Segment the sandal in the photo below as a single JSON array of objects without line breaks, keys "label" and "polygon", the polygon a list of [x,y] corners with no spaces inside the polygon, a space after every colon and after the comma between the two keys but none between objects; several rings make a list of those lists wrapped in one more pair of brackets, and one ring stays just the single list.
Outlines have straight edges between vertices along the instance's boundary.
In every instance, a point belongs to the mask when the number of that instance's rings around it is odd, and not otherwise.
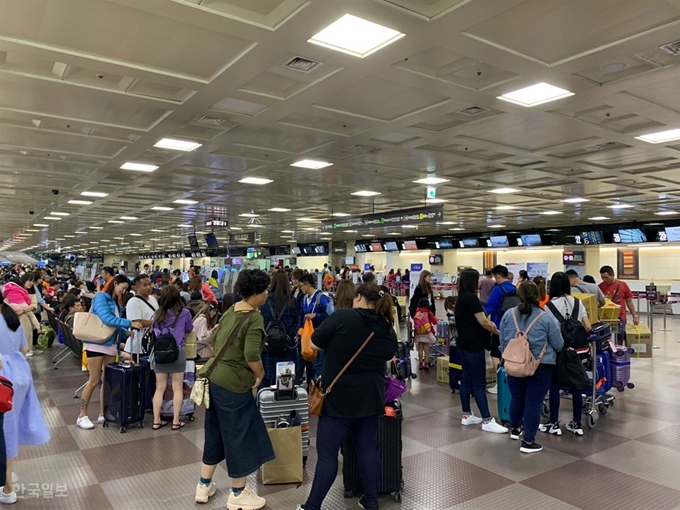
[{"label": "sandal", "polygon": [[173,422],[171,429],[174,431],[180,430],[181,428],[185,427],[186,423],[184,422],[180,422],[176,424],[174,423]]},{"label": "sandal", "polygon": [[166,420],[165,422],[155,423],[152,424],[152,430],[158,430],[168,425],[168,423]]}]

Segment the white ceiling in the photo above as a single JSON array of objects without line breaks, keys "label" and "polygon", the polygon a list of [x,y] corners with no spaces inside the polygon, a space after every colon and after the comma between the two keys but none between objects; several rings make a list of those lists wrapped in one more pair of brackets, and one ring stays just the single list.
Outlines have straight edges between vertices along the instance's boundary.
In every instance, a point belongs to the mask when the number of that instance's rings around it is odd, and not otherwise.
[{"label": "white ceiling", "polygon": [[[445,198],[445,220],[456,224],[421,227],[419,233],[432,234],[458,226],[479,232],[492,224],[526,228],[588,223],[589,216],[608,216],[614,221],[661,219],[653,213],[680,208],[680,142],[652,145],[634,138],[642,134],[680,127],[680,56],[674,58],[657,48],[678,39],[680,0],[192,0],[0,0],[0,238],[5,249],[83,249],[119,253],[129,242],[134,252],[183,244],[187,232],[177,224],[200,225],[217,215],[248,232],[246,212],[260,214],[262,240],[279,245],[282,230],[294,230],[298,241],[316,241],[322,236],[299,218],[328,219],[332,212],[362,214],[424,205],[425,187],[411,182],[430,174],[451,180],[437,188],[437,198]],[[362,60],[308,43],[309,38],[347,13],[399,30],[407,36]],[[573,96],[528,109],[495,98],[540,81],[574,91]],[[190,153],[152,148],[163,136],[202,142],[202,148]],[[281,65],[298,55],[324,64],[308,74],[286,69]],[[330,168],[312,171],[288,166],[301,158],[319,158],[334,163]],[[87,190],[110,194],[85,207],[66,203]],[[155,163],[161,168],[149,174],[119,170],[128,161]],[[274,179],[265,187],[237,183],[246,176]],[[523,190],[516,195],[495,195],[486,191],[505,185]],[[464,115],[459,111],[477,105],[489,110],[478,115]],[[357,190],[379,191],[375,199],[350,196]],[[611,63],[626,63],[626,68],[609,74],[601,69]],[[577,205],[561,203],[562,198],[585,197],[591,201]],[[606,207],[620,200],[636,207],[614,211]],[[43,219],[52,212],[71,213],[59,221]],[[137,216],[140,220],[110,225],[122,216]],[[176,199],[197,199],[197,205],[171,204]],[[200,121],[205,116],[222,121],[217,127]],[[334,240],[353,239],[357,234],[337,233]],[[544,217],[539,212],[556,209],[564,214]],[[153,206],[174,206],[171,212],[152,211]],[[272,207],[290,208],[290,213],[270,213]],[[514,205],[518,209],[497,211],[498,205]],[[373,229],[376,237],[396,231]],[[10,243],[24,232],[26,241]]]}]

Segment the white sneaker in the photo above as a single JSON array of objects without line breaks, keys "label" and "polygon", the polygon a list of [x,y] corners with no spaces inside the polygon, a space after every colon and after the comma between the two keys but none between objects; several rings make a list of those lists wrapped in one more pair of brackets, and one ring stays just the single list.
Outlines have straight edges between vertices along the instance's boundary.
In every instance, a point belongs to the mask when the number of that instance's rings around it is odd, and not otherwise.
[{"label": "white sneaker", "polygon": [[477,425],[483,423],[483,419],[479,417],[477,417],[472,414],[467,417],[467,418],[463,417],[461,421],[462,425],[466,426],[471,425]]},{"label": "white sneaker", "polygon": [[38,349],[34,349],[36,350],[30,351],[34,354],[43,354],[43,351]]},{"label": "white sneaker", "polygon": [[103,425],[106,421],[104,415],[99,415],[97,421],[98,424]]},{"label": "white sneaker", "polygon": [[203,484],[199,482],[197,486],[196,491],[195,501],[198,503],[207,503],[209,500],[209,498],[215,495],[217,489],[215,484],[211,482],[210,486]]},{"label": "white sneaker", "polygon": [[497,385],[492,386],[494,387],[487,388],[487,393],[492,394],[497,394],[498,390]]},{"label": "white sneaker", "polygon": [[562,435],[562,431],[558,422],[554,423],[539,424],[539,430],[542,432],[548,433],[552,435],[560,436]]},{"label": "white sneaker", "polygon": [[76,424],[79,428],[86,430],[90,430],[95,428],[94,424],[93,424],[88,416],[84,416],[77,419]]},{"label": "white sneaker", "polygon": [[581,423],[576,423],[578,422],[571,421],[566,425],[567,430],[578,436],[583,436],[584,434]]},{"label": "white sneaker", "polygon": [[265,498],[259,497],[253,489],[245,488],[237,498],[231,490],[227,503],[228,510],[261,510],[266,504]]},{"label": "white sneaker", "polygon": [[33,351],[28,351],[27,353],[26,351],[25,357],[29,358],[34,356]]},{"label": "white sneaker", "polygon": [[[3,491],[1,492],[0,493],[0,504],[13,504],[17,502],[17,495],[14,491],[8,494],[7,494]],[[0,488],[0,489],[4,489],[4,487]]]},{"label": "white sneaker", "polygon": [[482,424],[482,430],[486,432],[496,433],[500,434],[504,434],[508,432],[507,428],[502,426],[497,423],[493,417],[491,420],[487,422]]}]

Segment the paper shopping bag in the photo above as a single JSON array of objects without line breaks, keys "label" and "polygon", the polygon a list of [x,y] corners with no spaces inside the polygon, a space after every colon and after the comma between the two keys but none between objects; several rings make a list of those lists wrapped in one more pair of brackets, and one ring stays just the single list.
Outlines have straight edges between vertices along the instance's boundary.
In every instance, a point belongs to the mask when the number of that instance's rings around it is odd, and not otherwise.
[{"label": "paper shopping bag", "polygon": [[303,358],[307,361],[311,362],[315,360],[317,353],[317,351],[312,348],[312,336],[314,332],[314,327],[311,320],[306,320],[303,327],[299,331],[300,336],[301,340],[301,351]]},{"label": "paper shopping bag", "polygon": [[272,428],[268,429],[269,435],[276,457],[274,460],[266,463],[262,466],[262,484],[271,484],[301,483],[303,480],[303,460],[301,427],[276,428]]}]

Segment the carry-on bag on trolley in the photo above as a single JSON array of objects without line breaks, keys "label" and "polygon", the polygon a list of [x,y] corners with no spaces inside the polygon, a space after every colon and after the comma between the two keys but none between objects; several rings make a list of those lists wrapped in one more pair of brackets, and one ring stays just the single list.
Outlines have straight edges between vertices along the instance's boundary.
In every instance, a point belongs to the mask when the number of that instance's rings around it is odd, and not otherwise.
[{"label": "carry-on bag on trolley", "polygon": [[436,326],[436,339],[440,342],[446,343],[448,345],[450,337],[449,323],[441,319]]},{"label": "carry-on bag on trolley", "polygon": [[603,395],[612,389],[612,382],[610,354],[606,351],[596,354],[595,363],[596,373],[594,373],[596,390],[597,397]]},{"label": "carry-on bag on trolley", "polygon": [[414,379],[418,376],[412,371],[412,365],[411,352],[413,348],[412,344],[408,342],[398,342],[397,352],[393,362],[395,365],[393,373],[400,380],[405,381],[410,378]]},{"label": "carry-on bag on trolley", "polygon": [[605,323],[600,322],[592,325],[592,329],[589,334],[590,341],[596,341],[596,348],[598,352],[611,349],[610,345],[613,345],[611,326]]},{"label": "carry-on bag on trolley", "polygon": [[631,356],[634,351],[633,349],[628,347],[617,345],[616,350],[611,357],[611,372],[612,386],[616,388],[620,393],[627,388],[632,389],[636,386],[630,382],[631,376]]},{"label": "carry-on bag on trolley", "polygon": [[275,389],[271,388],[264,388],[259,391],[257,397],[259,409],[266,426],[275,428],[281,420],[288,420],[292,412],[297,416],[301,428],[302,436],[303,465],[306,465],[309,451],[309,418],[308,395],[305,389],[299,386],[295,386],[291,398],[285,398],[277,399],[277,393]]},{"label": "carry-on bag on trolley", "polygon": [[107,427],[109,423],[119,424],[121,433],[126,432],[126,427],[132,424],[138,424],[142,429],[145,412],[145,401],[147,388],[149,380],[149,372],[147,367],[137,364],[118,363],[107,365],[104,371],[104,416],[105,420],[104,427]]},{"label": "carry-on bag on trolley", "polygon": [[510,414],[511,394],[509,389],[508,378],[505,368],[501,365],[497,372],[497,399],[498,415],[502,425],[508,425],[510,422]]},{"label": "carry-on bag on trolley", "polygon": [[[381,460],[381,475],[378,490],[378,494],[391,494],[396,502],[400,502],[404,484],[403,479],[402,456],[402,429],[403,415],[401,405],[398,400],[390,404],[386,404],[386,414],[379,417],[377,442]],[[363,494],[363,486],[359,472],[357,453],[352,436],[351,431],[344,440],[341,451],[343,456],[343,482],[345,491],[344,498],[352,498]]]}]

